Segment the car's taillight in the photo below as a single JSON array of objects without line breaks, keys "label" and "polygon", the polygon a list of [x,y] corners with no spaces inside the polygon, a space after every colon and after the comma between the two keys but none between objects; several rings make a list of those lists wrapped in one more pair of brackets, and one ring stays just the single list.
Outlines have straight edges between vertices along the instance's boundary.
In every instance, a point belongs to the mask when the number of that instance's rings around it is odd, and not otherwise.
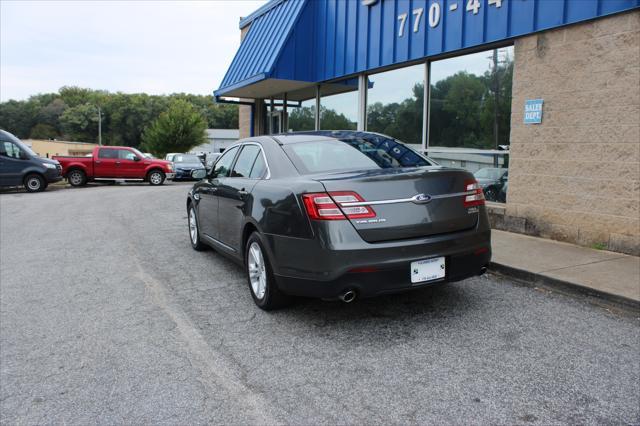
[{"label": "car's taillight", "polygon": [[345,203],[361,202],[364,201],[357,193],[353,192],[340,191],[342,192],[316,193],[303,194],[303,201],[308,214],[309,218],[316,220],[339,220],[365,218],[372,218],[376,215],[373,209],[368,206],[344,206]]},{"label": "car's taillight", "polygon": [[485,199],[483,191],[479,183],[475,180],[466,180],[465,183],[465,191],[471,194],[465,195],[464,200],[464,208],[470,207],[477,206],[485,204]]}]

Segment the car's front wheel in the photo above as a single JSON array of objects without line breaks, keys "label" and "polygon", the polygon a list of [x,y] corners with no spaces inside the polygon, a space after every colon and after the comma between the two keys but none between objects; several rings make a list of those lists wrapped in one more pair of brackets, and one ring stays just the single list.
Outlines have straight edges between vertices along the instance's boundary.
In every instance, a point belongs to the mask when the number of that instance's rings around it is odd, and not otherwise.
[{"label": "car's front wheel", "polygon": [[190,204],[188,214],[188,223],[190,240],[192,248],[197,251],[202,251],[206,249],[206,245],[201,242],[200,240],[198,222],[196,211],[194,206]]},{"label": "car's front wheel", "polygon": [[158,170],[154,170],[150,172],[148,176],[148,180],[150,184],[155,186],[164,184],[165,178],[165,174],[162,172]]},{"label": "car's front wheel", "polygon": [[492,188],[490,188],[485,191],[485,199],[488,201],[497,201],[497,193],[496,189]]},{"label": "car's front wheel", "polygon": [[277,287],[270,263],[265,253],[262,243],[258,234],[255,231],[249,238],[246,245],[245,256],[245,267],[249,286],[253,299],[257,306],[264,310],[272,310],[285,306],[290,302],[290,298],[279,290]]},{"label": "car's front wheel", "polygon": [[46,183],[41,175],[35,174],[31,174],[26,176],[24,180],[24,185],[27,192],[37,192],[44,191],[46,187]]}]

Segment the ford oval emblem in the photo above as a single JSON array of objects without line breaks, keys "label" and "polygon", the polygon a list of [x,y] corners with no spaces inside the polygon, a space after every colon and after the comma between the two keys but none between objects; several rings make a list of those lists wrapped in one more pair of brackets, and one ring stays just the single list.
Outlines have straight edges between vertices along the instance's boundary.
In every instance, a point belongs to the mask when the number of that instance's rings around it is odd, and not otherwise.
[{"label": "ford oval emblem", "polygon": [[413,197],[412,198],[412,202],[416,203],[417,204],[425,204],[431,201],[432,197],[430,195],[426,194],[418,194]]}]

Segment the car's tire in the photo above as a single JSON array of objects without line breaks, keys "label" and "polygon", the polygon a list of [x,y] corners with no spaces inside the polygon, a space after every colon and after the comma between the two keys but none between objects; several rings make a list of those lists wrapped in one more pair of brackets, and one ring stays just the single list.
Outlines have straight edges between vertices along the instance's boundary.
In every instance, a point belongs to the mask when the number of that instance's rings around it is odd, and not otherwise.
[{"label": "car's tire", "polygon": [[70,184],[75,187],[84,186],[87,182],[87,177],[85,172],[79,169],[72,169],[67,175],[67,179]]},{"label": "car's tire", "polygon": [[493,201],[491,202],[497,201],[497,192],[495,188],[489,188],[487,189],[486,189],[484,194],[487,201]]},{"label": "car's tire", "polygon": [[31,193],[44,191],[47,185],[44,179],[41,175],[34,173],[27,175],[24,179],[24,186],[27,192],[31,192]]},{"label": "car's tire", "polygon": [[148,173],[147,179],[150,184],[154,186],[158,186],[163,184],[166,178],[166,176],[162,171],[158,170],[153,170]]},{"label": "car's tire", "polygon": [[199,224],[195,207],[191,204],[189,204],[188,213],[188,223],[189,235],[192,248],[197,251],[202,251],[207,249],[207,247],[200,239]]},{"label": "car's tire", "polygon": [[245,255],[245,269],[248,285],[253,299],[256,305],[260,308],[267,311],[277,309],[290,304],[291,298],[283,293],[278,289],[272,269],[262,242],[258,233],[254,232],[249,237],[246,244]]}]

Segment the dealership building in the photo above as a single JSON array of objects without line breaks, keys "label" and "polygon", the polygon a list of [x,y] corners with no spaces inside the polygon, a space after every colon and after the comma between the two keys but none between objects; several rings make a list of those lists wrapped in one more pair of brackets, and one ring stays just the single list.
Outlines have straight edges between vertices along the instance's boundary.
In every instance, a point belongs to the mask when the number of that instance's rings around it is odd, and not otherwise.
[{"label": "dealership building", "polygon": [[640,0],[273,0],[240,21],[241,44],[215,96],[218,102],[240,103],[240,137],[295,131],[347,129],[385,133],[424,151],[441,163],[465,168],[477,173],[507,175],[496,180],[492,197],[504,203],[490,203],[491,220],[497,228],[638,255],[640,251]]}]

